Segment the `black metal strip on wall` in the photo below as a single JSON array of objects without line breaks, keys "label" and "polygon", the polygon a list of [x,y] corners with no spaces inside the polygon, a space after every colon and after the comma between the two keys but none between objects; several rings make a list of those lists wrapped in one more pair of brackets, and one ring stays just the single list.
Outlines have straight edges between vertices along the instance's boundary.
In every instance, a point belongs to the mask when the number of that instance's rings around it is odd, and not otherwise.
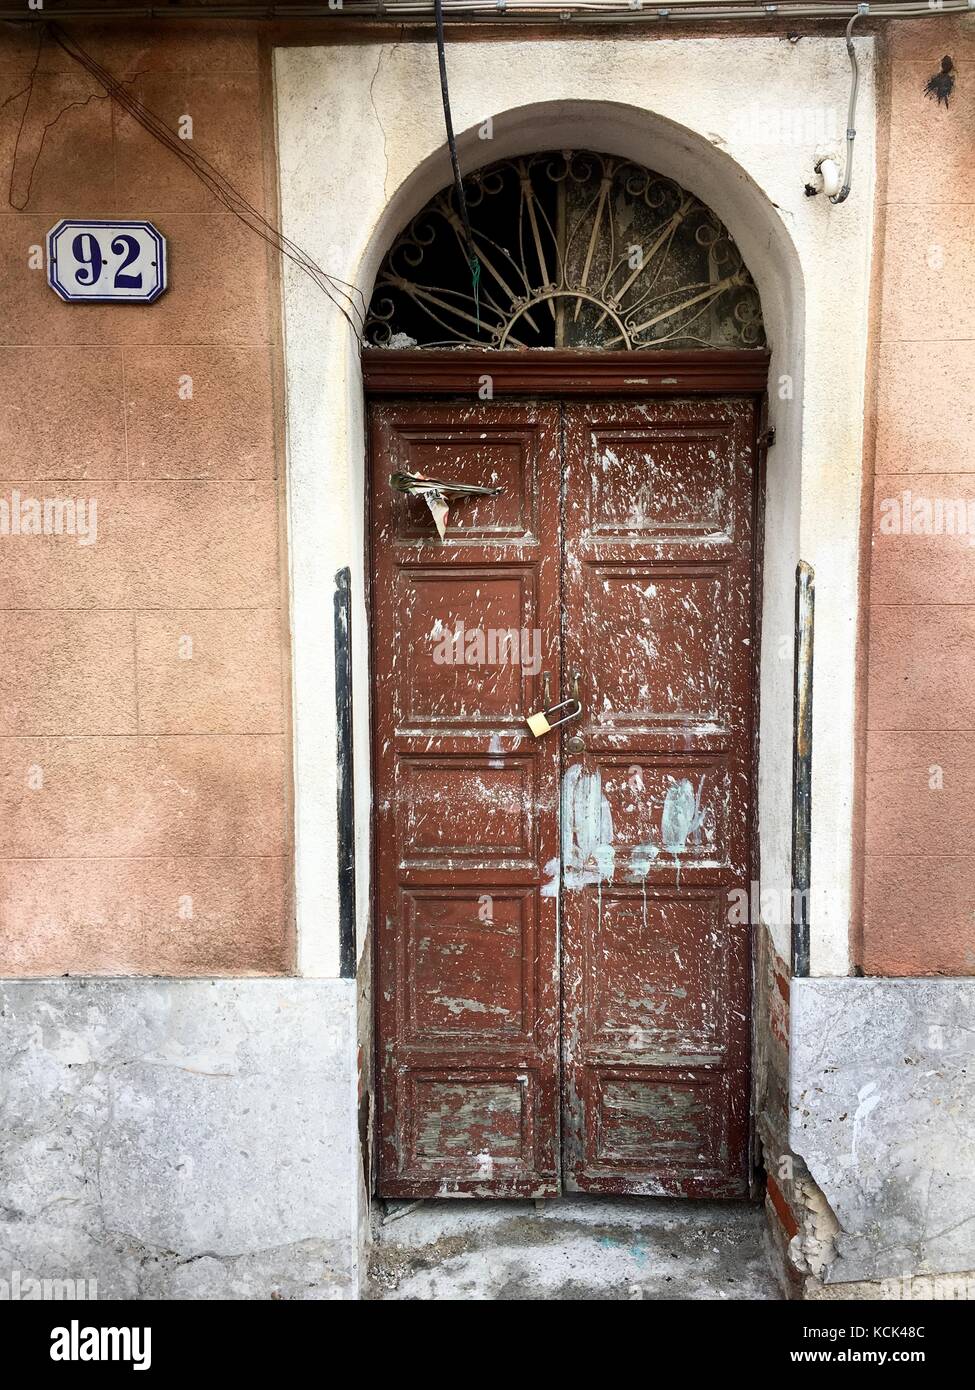
[{"label": "black metal strip on wall", "polygon": [[801,561],[796,570],[793,776],[792,793],[792,977],[807,977],[810,970],[810,943],[809,898],[811,866],[811,782],[815,576],[812,567]]},{"label": "black metal strip on wall", "polygon": [[337,762],[337,839],[340,953],[340,977],[353,978],[356,973],[356,897],[353,730],[351,631],[351,574],[347,566],[336,573],[334,600],[334,638]]}]

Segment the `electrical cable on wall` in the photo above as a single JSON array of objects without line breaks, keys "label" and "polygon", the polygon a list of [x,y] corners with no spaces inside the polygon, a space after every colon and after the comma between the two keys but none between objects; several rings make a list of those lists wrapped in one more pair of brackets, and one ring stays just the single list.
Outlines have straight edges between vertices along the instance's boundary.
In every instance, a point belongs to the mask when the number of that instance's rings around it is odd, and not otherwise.
[{"label": "electrical cable on wall", "polygon": [[[305,251],[287,237],[241,194],[223,174],[172,132],[161,118],[146,107],[111,73],[56,24],[48,23],[42,32],[41,45],[47,35],[73,59],[90,73],[110,97],[159,142],[177,156],[229,211],[267,243],[279,251],[307,275],[341,312],[358,336],[363,332],[366,308],[365,298],[358,287],[329,274]],[[27,89],[27,107],[39,63],[40,49]],[[18,144],[26,118],[26,106],[18,135]],[[56,122],[57,118],[46,125],[44,135]]]},{"label": "electrical cable on wall", "polygon": [[467,246],[467,252],[471,273],[477,327],[480,331],[479,290],[481,267],[476,251],[459,164],[453,127],[446,68],[444,32],[443,0],[435,0],[435,13],[439,70],[445,125],[457,200]]},{"label": "electrical cable on wall", "polygon": [[[453,22],[507,28],[525,23],[567,26],[579,22],[671,27],[683,20],[744,20],[761,24],[792,18],[843,20],[858,7],[831,0],[782,0],[778,3],[764,3],[760,0],[674,0],[663,6],[647,0],[443,0],[444,15]],[[58,12],[61,19],[142,20],[168,24],[186,20],[218,22],[229,19],[271,20],[382,21],[392,24],[427,25],[437,0],[343,0],[329,4],[212,4],[185,6],[125,5],[119,8],[80,6]],[[970,0],[878,0],[870,5],[871,18],[934,18],[970,12],[975,6]],[[22,1],[18,8],[0,7],[0,21],[20,26],[47,22],[43,12],[26,12]]]},{"label": "electrical cable on wall", "polygon": [[851,90],[847,118],[846,141],[846,162],[842,188],[830,198],[830,203],[839,204],[845,201],[851,191],[853,166],[854,144],[856,133],[855,120],[859,80],[859,70],[855,50],[852,39],[852,32],[855,22],[869,11],[869,5],[862,5],[856,14],[852,16],[846,29],[846,45],[851,67]]}]

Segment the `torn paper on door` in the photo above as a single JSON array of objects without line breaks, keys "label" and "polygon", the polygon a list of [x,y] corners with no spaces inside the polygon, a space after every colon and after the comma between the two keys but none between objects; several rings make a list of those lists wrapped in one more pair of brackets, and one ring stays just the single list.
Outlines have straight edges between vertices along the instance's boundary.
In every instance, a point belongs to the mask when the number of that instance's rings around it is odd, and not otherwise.
[{"label": "torn paper on door", "polygon": [[434,520],[440,539],[444,540],[451,501],[467,497],[493,496],[503,492],[502,486],[486,486],[452,483],[411,472],[397,472],[390,475],[390,484],[394,489],[424,499]]}]

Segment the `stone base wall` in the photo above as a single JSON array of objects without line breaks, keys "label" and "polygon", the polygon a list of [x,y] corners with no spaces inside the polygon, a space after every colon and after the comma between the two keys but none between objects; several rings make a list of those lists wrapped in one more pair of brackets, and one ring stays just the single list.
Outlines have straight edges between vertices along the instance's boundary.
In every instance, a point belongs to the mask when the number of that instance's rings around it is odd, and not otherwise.
[{"label": "stone base wall", "polygon": [[293,979],[205,980],[61,979],[0,984],[0,1193],[0,1278],[96,1280],[98,1299],[344,1299],[357,1297],[362,1192],[353,1155],[356,1095],[355,981]]},{"label": "stone base wall", "polygon": [[771,1110],[760,1115],[759,1130],[768,1177],[767,1204],[774,1241],[789,1290],[796,1297],[876,1299],[967,1298],[975,1297],[975,1232],[973,1228],[971,1175],[975,1167],[975,1086],[972,1063],[975,1041],[975,985],[971,980],[848,979],[791,980],[789,1128],[785,1137]]}]

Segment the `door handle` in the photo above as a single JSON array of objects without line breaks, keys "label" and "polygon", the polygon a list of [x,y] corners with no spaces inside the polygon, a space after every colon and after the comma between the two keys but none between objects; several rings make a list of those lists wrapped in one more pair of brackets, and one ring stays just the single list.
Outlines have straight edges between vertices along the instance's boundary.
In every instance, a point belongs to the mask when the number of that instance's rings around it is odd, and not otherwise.
[{"label": "door handle", "polygon": [[[577,734],[566,740],[566,751],[571,754],[577,754],[585,751],[585,740],[581,735]],[[577,671],[573,672],[572,683],[572,694],[573,702],[578,705],[580,713],[582,709],[580,690],[581,672]]]}]

